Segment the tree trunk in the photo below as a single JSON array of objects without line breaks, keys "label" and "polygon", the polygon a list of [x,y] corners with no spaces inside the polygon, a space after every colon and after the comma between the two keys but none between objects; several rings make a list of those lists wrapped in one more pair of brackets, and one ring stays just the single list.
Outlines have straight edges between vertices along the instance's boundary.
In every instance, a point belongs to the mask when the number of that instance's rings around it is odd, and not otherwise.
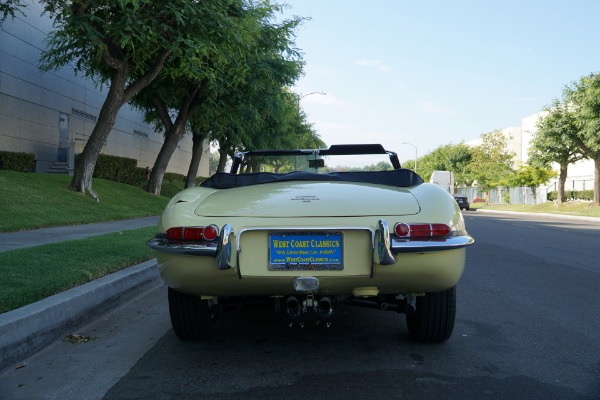
[{"label": "tree trunk", "polygon": [[165,140],[158,155],[151,172],[150,177],[146,186],[146,191],[156,195],[160,195],[164,174],[168,166],[168,164],[175,150],[185,131],[185,125],[178,125],[173,125],[173,127],[165,133]]},{"label": "tree trunk", "polygon": [[84,194],[87,192],[97,201],[101,201],[99,197],[92,189],[92,178],[96,163],[101,150],[112,129],[116,120],[117,114],[123,103],[125,89],[124,89],[127,78],[127,71],[119,70],[115,70],[111,80],[111,87],[99,114],[97,122],[87,142],[74,167],[73,177],[70,184],[70,188]]},{"label": "tree trunk", "polygon": [[558,184],[557,195],[557,203],[560,204],[564,203],[566,199],[565,198],[565,185],[567,177],[567,165],[561,165],[560,168],[560,172]]},{"label": "tree trunk", "polygon": [[[99,201],[99,197],[92,189],[92,178],[96,163],[101,150],[109,135],[116,120],[117,114],[123,104],[129,101],[134,95],[153,81],[162,69],[165,61],[172,51],[164,49],[159,52],[154,63],[143,76],[127,85],[128,81],[129,69],[127,62],[123,61],[122,54],[117,46],[109,46],[102,52],[102,59],[112,71],[109,91],[100,112],[95,126],[85,146],[74,167],[73,177],[69,187],[83,194],[88,191],[92,197]],[[82,8],[80,12],[86,11]]]},{"label": "tree trunk", "polygon": [[227,161],[227,156],[229,148],[229,140],[227,139],[220,145],[219,152],[219,162],[218,167],[216,172],[221,173],[225,171],[225,169]]},{"label": "tree trunk", "polygon": [[193,142],[192,156],[186,179],[185,188],[190,188],[195,186],[199,166],[202,156],[204,148],[203,144],[204,144],[205,135],[203,134],[194,133],[192,138]]},{"label": "tree trunk", "polygon": [[590,147],[586,146],[585,142],[579,137],[576,137],[577,141],[581,150],[589,157],[586,158],[593,158],[594,162],[594,186],[593,205],[600,206],[600,150],[593,151]]},{"label": "tree trunk", "polygon": [[600,151],[597,151],[594,155],[594,191],[593,204],[596,205],[600,206]]},{"label": "tree trunk", "polygon": [[191,89],[183,101],[181,105],[174,123],[171,120],[166,104],[158,98],[151,99],[154,105],[166,130],[165,133],[165,140],[155,162],[145,189],[148,192],[156,195],[160,195],[163,178],[169,162],[179,142],[185,133],[185,128],[188,120],[200,103],[198,96],[200,93],[200,86]]}]

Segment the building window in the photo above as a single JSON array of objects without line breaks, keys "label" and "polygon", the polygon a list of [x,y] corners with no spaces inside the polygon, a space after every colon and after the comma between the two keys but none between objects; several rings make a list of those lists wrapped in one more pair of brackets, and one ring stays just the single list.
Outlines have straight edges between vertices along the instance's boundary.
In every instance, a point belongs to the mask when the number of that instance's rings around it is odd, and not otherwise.
[{"label": "building window", "polygon": [[134,130],[133,133],[135,135],[140,136],[146,138],[148,138],[148,134],[144,132],[138,130]]},{"label": "building window", "polygon": [[97,117],[96,116],[74,108],[72,108],[72,115],[88,120],[95,122],[97,121]]}]

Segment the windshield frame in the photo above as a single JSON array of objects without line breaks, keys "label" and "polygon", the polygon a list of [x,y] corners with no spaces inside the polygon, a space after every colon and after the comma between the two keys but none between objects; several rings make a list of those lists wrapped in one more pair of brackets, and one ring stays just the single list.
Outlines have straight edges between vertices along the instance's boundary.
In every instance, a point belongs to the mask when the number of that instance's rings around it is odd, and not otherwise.
[{"label": "windshield frame", "polygon": [[233,162],[230,172],[232,174],[237,174],[242,164],[245,157],[250,156],[308,156],[312,155],[316,156],[343,155],[364,155],[387,154],[394,169],[402,168],[397,155],[395,152],[385,150],[381,144],[350,144],[348,145],[332,145],[327,149],[292,149],[270,150],[256,150],[237,153],[234,155]]}]

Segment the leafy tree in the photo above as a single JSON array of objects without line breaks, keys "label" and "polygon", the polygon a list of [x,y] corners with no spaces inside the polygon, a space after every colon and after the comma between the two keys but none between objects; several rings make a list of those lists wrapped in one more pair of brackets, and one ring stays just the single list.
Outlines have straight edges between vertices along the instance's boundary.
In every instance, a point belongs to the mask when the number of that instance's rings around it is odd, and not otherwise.
[{"label": "leafy tree", "polygon": [[[249,70],[247,63],[248,53],[258,50],[255,44],[260,33],[258,21],[270,6],[268,2],[263,3],[260,9],[247,6],[240,0],[231,0],[219,24],[205,37],[195,39],[212,43],[212,51],[199,55],[194,52],[183,54],[179,57],[172,57],[165,67],[165,73],[136,97],[135,103],[146,111],[147,117],[153,120],[159,129],[164,128],[165,139],[156,160],[146,187],[147,192],[160,195],[163,177],[169,162],[179,142],[186,131],[186,126],[195,113],[202,108],[206,111],[215,105],[215,99],[225,92],[235,92],[243,81]],[[196,119],[196,133],[209,130],[207,126],[202,126],[203,119]],[[189,177],[188,183],[192,185],[196,177]],[[193,159],[194,163],[199,163],[199,159]],[[200,145],[196,141],[196,151]]]},{"label": "leafy tree", "polygon": [[[437,170],[448,171],[452,171],[455,179],[455,184],[458,185],[461,183],[470,184],[471,180],[469,176],[469,167],[472,157],[471,151],[468,145],[461,143],[457,145],[448,144],[438,147],[418,160],[419,174],[425,181],[429,181],[433,172]],[[405,162],[404,165],[410,166],[412,162]]]},{"label": "leafy tree", "polygon": [[550,168],[546,168],[538,166],[532,166],[524,164],[521,164],[517,170],[511,175],[499,182],[499,186],[516,187],[528,187],[533,189],[534,204],[537,204],[536,197],[536,189],[538,186],[546,184],[552,178],[556,177],[556,172]]},{"label": "leafy tree", "polygon": [[581,78],[570,86],[566,88],[564,92],[565,102],[572,105],[574,111],[575,123],[579,131],[576,140],[581,150],[586,157],[594,160],[594,193],[593,204],[600,205],[600,74],[593,73]]},{"label": "leafy tree", "polygon": [[[256,131],[252,131],[239,145],[242,150],[269,149],[321,148],[326,147],[324,143],[306,120],[306,116],[299,107],[297,101],[285,90],[269,103],[277,106],[262,114],[263,117],[255,127]],[[307,165],[306,157],[289,157],[276,160],[270,158],[268,164],[262,165],[257,158],[254,165],[245,166],[247,171],[257,172],[261,170],[263,166],[274,172],[291,172],[297,169],[305,169]]]},{"label": "leafy tree", "polygon": [[1,16],[0,21],[4,21],[9,17],[14,18],[16,13],[23,15],[25,15],[22,9],[26,5],[20,0],[0,0],[0,12]]},{"label": "leafy tree", "polygon": [[155,0],[142,2],[138,0],[115,0],[111,2],[100,0],[68,1],[44,0],[44,9],[54,20],[55,29],[48,38],[49,48],[42,54],[42,67],[48,70],[74,64],[77,71],[82,71],[98,84],[110,86],[93,131],[76,163],[70,187],[83,193],[88,192],[99,201],[98,196],[92,191],[92,176],[97,158],[115,122],[119,109],[137,93],[156,79],[169,57],[192,53],[199,57],[206,56],[214,48],[207,39],[217,26],[223,23],[229,0],[196,1],[188,0]]},{"label": "leafy tree", "polygon": [[470,179],[476,180],[478,185],[484,190],[488,191],[498,185],[501,181],[505,180],[513,173],[512,168],[513,159],[515,155],[509,148],[509,138],[505,136],[501,130],[496,130],[482,134],[482,144],[471,148],[471,161],[468,175]]},{"label": "leafy tree", "polygon": [[529,153],[529,163],[534,166],[541,167],[548,167],[552,162],[559,163],[558,199],[558,203],[565,203],[565,184],[567,176],[568,165],[580,160],[585,157],[584,156],[577,139],[579,131],[576,125],[574,113],[567,104],[563,104],[558,101],[554,101],[552,106],[546,110],[548,114],[539,120],[537,126],[537,130],[533,136]]},{"label": "leafy tree", "polygon": [[[272,15],[279,7],[268,2],[254,3],[255,7],[239,1],[230,1],[230,13],[233,22],[230,27],[221,25],[222,31],[218,35],[217,52],[207,59],[172,59],[173,68],[178,69],[180,65],[192,65],[183,76],[174,79],[172,74],[165,74],[163,79],[157,80],[136,98],[136,103],[146,110],[147,115],[159,127],[165,127],[165,141],[158,156],[146,189],[152,193],[159,194],[164,173],[177,144],[185,132],[185,125],[191,120],[195,132],[196,152],[199,148],[198,135],[219,142],[220,163],[217,171],[222,173],[228,157],[255,133],[266,135],[255,128],[260,110],[259,100],[265,97],[264,92],[281,92],[282,85],[292,84],[301,72],[301,64],[295,58],[297,54],[291,47],[292,34],[300,19],[295,19],[274,23]],[[189,173],[199,163],[199,158],[192,157]],[[194,183],[196,177],[188,176],[189,185]],[[287,58],[286,54],[292,54],[291,60]]]},{"label": "leafy tree", "polygon": [[235,152],[240,151],[269,148],[296,148],[306,137],[309,141],[313,134],[312,130],[305,122],[305,116],[300,109],[294,95],[285,88],[293,85],[303,71],[299,53],[295,49],[292,41],[294,30],[302,20],[296,18],[276,24],[264,24],[258,45],[261,51],[254,54],[249,63],[249,77],[240,88],[219,100],[219,105],[222,105],[216,124],[211,125],[214,139],[218,141],[222,168],[227,156],[231,157]]}]

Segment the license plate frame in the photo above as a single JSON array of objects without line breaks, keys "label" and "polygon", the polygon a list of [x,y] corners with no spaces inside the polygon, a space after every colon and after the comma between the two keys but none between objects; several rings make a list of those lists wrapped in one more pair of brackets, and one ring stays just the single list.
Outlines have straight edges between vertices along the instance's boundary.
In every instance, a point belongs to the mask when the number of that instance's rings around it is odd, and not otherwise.
[{"label": "license plate frame", "polygon": [[344,269],[343,250],[344,243],[342,230],[283,230],[281,231],[269,231],[267,236],[268,246],[268,271],[340,271]]}]

